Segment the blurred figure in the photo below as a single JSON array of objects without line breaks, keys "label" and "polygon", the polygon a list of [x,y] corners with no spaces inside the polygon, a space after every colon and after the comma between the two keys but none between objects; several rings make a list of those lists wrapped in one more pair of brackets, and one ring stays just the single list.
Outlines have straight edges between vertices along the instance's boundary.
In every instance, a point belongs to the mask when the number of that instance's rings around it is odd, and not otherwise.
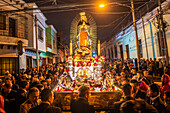
[{"label": "blurred figure", "polygon": [[157,109],[159,113],[164,113],[165,107],[165,106],[163,102],[160,97],[160,89],[158,85],[156,84],[151,84],[148,89],[148,94],[147,94],[149,98],[147,101],[150,105],[152,105]]},{"label": "blurred figure", "polygon": [[123,70],[120,75],[121,75],[121,78],[127,78],[126,74]]},{"label": "blurred figure", "polygon": [[45,113],[62,113],[61,109],[57,108],[59,107],[54,106],[50,106],[50,108],[49,106]]},{"label": "blurred figure", "polygon": [[132,93],[134,98],[140,98],[145,100],[146,99],[146,95],[145,91],[144,91],[140,89],[139,90],[139,86],[137,80],[133,79],[131,81],[130,79],[130,84],[132,87]]},{"label": "blurred figure", "polygon": [[163,96],[165,91],[169,91],[170,89],[170,79],[169,75],[166,74],[162,76],[161,79],[162,83],[161,90],[161,97],[163,100]]},{"label": "blurred figure", "polygon": [[41,93],[44,88],[42,84],[38,84],[34,87],[37,87],[39,89],[40,93]]},{"label": "blurred figure", "polygon": [[35,107],[40,104],[41,99],[40,101],[39,96],[39,92],[38,88],[34,87],[30,89],[28,95],[28,100],[27,100],[23,103],[21,104],[20,108],[20,112],[18,113],[28,113],[31,108]]},{"label": "blurred figure", "polygon": [[41,83],[43,85],[44,89],[48,88],[47,83],[47,81],[46,80],[42,80]]},{"label": "blurred figure", "polygon": [[119,87],[121,87],[121,76],[116,76],[116,80],[114,84]]},{"label": "blurred figure", "polygon": [[132,93],[132,88],[130,84],[125,84],[122,89],[123,90],[123,94],[124,98],[122,101],[116,102],[114,104],[114,112],[112,113],[121,113],[120,108],[123,103],[130,100],[134,100],[140,103],[141,106],[143,106],[142,111],[142,113],[157,113],[157,110],[152,106],[147,103],[143,100],[141,99],[137,99],[133,98]]},{"label": "blurred figure", "polygon": [[161,78],[163,74],[163,64],[161,60],[162,59],[159,59],[158,65],[158,69],[159,75]]},{"label": "blurred figure", "polygon": [[122,86],[126,84],[129,84],[129,80],[125,78],[121,79],[121,84]]},{"label": "blurred figure", "polygon": [[[41,93],[41,100],[42,100],[41,104],[35,107],[30,109],[29,113],[45,113],[48,108],[50,107],[53,102],[54,98],[54,96],[53,92],[49,89],[44,89]],[[59,107],[58,109],[60,109]]]},{"label": "blurred figure", "polygon": [[71,103],[71,107],[72,113],[95,113],[94,107],[89,105],[88,100],[88,99],[90,96],[90,88],[86,86],[81,86],[79,89],[79,98]]},{"label": "blurred figure", "polygon": [[24,80],[25,81],[21,81],[19,85],[20,88],[19,89],[17,93],[16,101],[17,111],[17,113],[18,111],[19,113],[20,105],[27,100],[27,90],[29,87],[29,82]]},{"label": "blurred figure", "polygon": [[166,105],[165,113],[170,113],[170,91],[166,91],[164,95],[165,107]]},{"label": "blurred figure", "polygon": [[144,76],[143,77],[143,82],[144,80],[146,84],[149,85],[153,83],[153,81],[152,76],[150,76],[148,71],[146,70],[143,71]]},{"label": "blurred figure", "polygon": [[170,70],[169,66],[165,66],[164,68],[165,74],[166,74],[170,75]]},{"label": "blurred figure", "polygon": [[6,113],[4,110],[4,99],[2,95],[0,95],[0,113]]},{"label": "blurred figure", "polygon": [[121,113],[140,113],[143,111],[141,110],[142,108],[139,102],[138,102],[134,100],[129,100],[125,102],[120,106],[120,109]]}]

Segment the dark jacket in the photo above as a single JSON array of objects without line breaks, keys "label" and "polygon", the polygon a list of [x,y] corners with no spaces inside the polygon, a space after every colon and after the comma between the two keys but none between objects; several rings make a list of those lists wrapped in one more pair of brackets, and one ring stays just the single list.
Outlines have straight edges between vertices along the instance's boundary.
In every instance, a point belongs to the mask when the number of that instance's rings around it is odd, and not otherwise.
[{"label": "dark jacket", "polygon": [[78,99],[72,102],[71,103],[71,109],[72,113],[95,113],[94,107],[90,105],[89,104],[87,100],[83,98],[78,98]]},{"label": "dark jacket", "polygon": [[158,113],[156,109],[152,106],[147,103],[142,99],[135,99],[132,97],[125,97],[122,101],[116,102],[114,105],[114,112],[112,113],[120,113],[120,108],[121,104],[129,100],[134,100],[140,103],[141,107],[141,113]]},{"label": "dark jacket", "polygon": [[29,100],[27,100],[23,103],[21,104],[19,113],[28,113],[31,108],[35,107],[40,104],[41,100],[40,99],[36,102],[38,103],[33,103],[32,101],[28,99]]},{"label": "dark jacket", "polygon": [[27,99],[27,91],[26,93],[23,89],[19,89],[17,93],[16,100],[16,106],[17,112],[19,112],[20,106],[20,105],[26,101]]},{"label": "dark jacket", "polygon": [[165,113],[170,113],[170,101],[168,101],[167,104],[165,111]]},{"label": "dark jacket", "polygon": [[138,99],[139,98],[146,100],[146,92],[140,89],[138,91],[134,96],[134,98]]},{"label": "dark jacket", "polygon": [[156,100],[151,101],[150,97],[148,101],[147,99],[147,101],[149,104],[154,106],[158,111],[158,113],[164,113],[165,109],[165,106],[163,102],[160,97],[160,96],[155,99]]},{"label": "dark jacket", "polygon": [[45,113],[45,112],[50,105],[50,104],[42,102],[41,104],[35,107],[30,109],[29,112],[30,113]]}]

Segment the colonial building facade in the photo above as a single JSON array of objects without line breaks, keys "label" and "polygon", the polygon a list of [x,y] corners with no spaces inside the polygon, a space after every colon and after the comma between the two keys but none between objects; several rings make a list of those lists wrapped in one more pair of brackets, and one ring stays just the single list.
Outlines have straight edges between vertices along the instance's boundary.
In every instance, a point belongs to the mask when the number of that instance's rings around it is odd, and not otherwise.
[{"label": "colonial building facade", "polygon": [[[155,58],[159,59],[160,58],[164,58],[164,56],[161,52],[161,45],[159,33],[158,24],[158,10],[157,12],[158,7],[156,8],[150,12],[149,12],[143,16],[143,20],[144,22],[142,24],[142,18],[137,21],[137,26],[138,38],[139,48],[140,58],[144,58],[146,59],[150,58],[154,59]],[[135,39],[135,35],[133,25],[129,27],[128,27],[123,31],[119,33],[110,40],[108,41],[103,42],[101,45],[101,54],[107,58],[105,59],[109,62],[112,62],[118,59],[137,58],[136,43]],[[169,55],[170,57],[170,18],[169,20],[170,16],[169,11],[170,11],[169,4],[169,0],[166,1],[162,3],[163,14],[163,18],[165,25],[165,31],[167,42]],[[146,39],[146,44],[145,42],[144,31],[145,29]],[[148,56],[147,58],[147,53],[146,48],[148,51]],[[143,25],[144,23],[144,27],[143,29]],[[147,44],[147,49],[146,47]]]},{"label": "colonial building facade", "polygon": [[[28,19],[23,12],[12,12],[10,13],[0,13],[0,75],[4,75],[6,71],[8,71],[12,72],[12,70],[16,71],[17,73],[18,69],[18,58],[20,61],[20,68],[26,68],[25,55],[26,54],[21,55],[19,59],[18,57],[17,46],[19,41],[22,41],[23,43],[23,51],[25,51],[25,49],[28,45],[28,29],[27,22],[28,24]],[[1,1],[0,6],[1,4],[0,11],[11,10],[22,9],[25,8],[21,5],[15,5],[15,7],[11,6],[5,6]],[[8,2],[12,4],[15,4],[15,2],[11,2],[10,0],[5,0]],[[21,1],[21,2],[26,6],[28,5]]]},{"label": "colonial building facade", "polygon": [[[34,8],[38,8],[38,6],[34,3],[30,3],[26,4],[24,1],[20,0],[20,2],[16,4],[16,2],[8,0],[5,1],[11,4],[15,4],[15,6],[13,5],[8,5],[6,6],[0,3],[1,7],[0,10],[2,13],[0,13],[0,76],[5,75],[6,71],[9,71],[10,73],[14,70],[16,72],[20,71],[17,69],[31,69],[31,68],[36,66],[36,60],[37,62],[36,55],[36,33],[35,20],[35,16],[37,17],[38,29],[38,40],[39,66],[45,65],[49,63],[56,63],[57,61],[57,32],[53,25],[46,25],[46,20],[47,20],[43,13],[39,10],[35,10],[20,12],[4,12],[3,14],[3,11],[10,10],[17,10],[25,8],[23,7]],[[22,50],[21,48],[23,54],[18,57],[18,42],[22,40]]]}]

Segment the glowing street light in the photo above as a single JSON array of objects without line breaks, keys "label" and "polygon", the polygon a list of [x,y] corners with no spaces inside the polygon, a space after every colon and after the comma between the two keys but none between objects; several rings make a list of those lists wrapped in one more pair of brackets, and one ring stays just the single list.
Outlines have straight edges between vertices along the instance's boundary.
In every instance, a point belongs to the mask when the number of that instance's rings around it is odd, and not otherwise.
[{"label": "glowing street light", "polygon": [[[117,2],[109,3],[109,5],[113,4],[117,4],[118,5],[127,7],[131,9],[133,22],[134,30],[135,34],[136,48],[137,53],[138,67],[139,70],[140,55],[139,52],[139,47],[138,38],[137,29],[136,22],[135,13],[134,4],[134,0],[130,0],[131,2],[131,6],[124,4],[119,3]],[[104,4],[102,4],[98,6],[102,7],[103,6],[104,8]]]},{"label": "glowing street light", "polygon": [[104,4],[100,4],[99,7],[105,7],[105,5]]}]

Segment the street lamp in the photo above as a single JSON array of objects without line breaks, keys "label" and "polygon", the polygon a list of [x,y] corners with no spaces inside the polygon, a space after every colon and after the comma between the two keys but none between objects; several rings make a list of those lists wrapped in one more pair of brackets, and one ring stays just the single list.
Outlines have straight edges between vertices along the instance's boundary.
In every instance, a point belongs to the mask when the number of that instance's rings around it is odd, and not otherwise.
[{"label": "street lamp", "polygon": [[139,68],[140,59],[139,48],[138,37],[136,23],[135,15],[134,4],[134,0],[131,0],[131,6],[124,4],[119,3],[117,2],[109,3],[109,5],[113,4],[117,4],[118,5],[127,7],[131,9],[132,13],[133,23],[135,35],[136,46],[137,52],[137,56],[138,66],[138,70]]},{"label": "street lamp", "polygon": [[105,5],[104,4],[100,4],[99,7],[105,7]]}]

